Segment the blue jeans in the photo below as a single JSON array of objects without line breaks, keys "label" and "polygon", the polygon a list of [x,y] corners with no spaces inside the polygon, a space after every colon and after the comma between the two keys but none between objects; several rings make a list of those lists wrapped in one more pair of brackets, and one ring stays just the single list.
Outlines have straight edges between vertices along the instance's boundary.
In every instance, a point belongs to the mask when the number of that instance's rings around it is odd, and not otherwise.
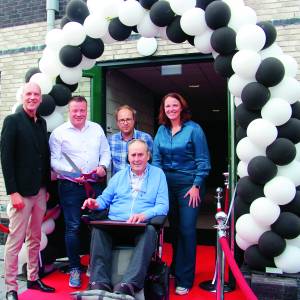
[{"label": "blue jeans", "polygon": [[[69,260],[69,265],[70,269],[75,268],[80,268],[80,240],[79,233],[81,221],[81,217],[82,213],[81,207],[85,199],[87,199],[86,193],[83,185],[78,184],[67,180],[58,180],[58,187],[60,202],[63,211],[65,224],[65,244],[67,253]],[[102,192],[102,188],[100,184],[93,184],[92,185],[96,195],[97,196]]]},{"label": "blue jeans", "polygon": [[196,247],[197,243],[196,234],[196,227],[199,210],[199,206],[195,208],[188,206],[189,199],[183,197],[192,186],[194,179],[193,175],[187,175],[183,176],[182,174],[174,172],[165,172],[167,178],[169,194],[169,200],[170,204],[168,217],[170,225],[171,236],[171,240],[173,251],[171,270],[176,276],[176,286],[179,286],[187,288],[191,288],[193,284],[195,272],[196,254]]}]

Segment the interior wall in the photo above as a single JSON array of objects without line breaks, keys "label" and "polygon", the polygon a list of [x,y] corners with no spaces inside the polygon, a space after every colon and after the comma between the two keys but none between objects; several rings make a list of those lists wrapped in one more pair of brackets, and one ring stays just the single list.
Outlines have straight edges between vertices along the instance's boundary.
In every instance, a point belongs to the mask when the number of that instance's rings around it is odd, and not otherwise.
[{"label": "interior wall", "polygon": [[115,109],[121,105],[125,105],[126,104],[134,108],[137,112],[136,130],[137,129],[144,131],[154,136],[154,124],[155,120],[154,113],[154,97],[152,93],[140,84],[121,73],[116,70],[109,70],[106,74],[106,116],[107,120],[106,124],[107,128],[107,136],[118,131],[118,129],[115,120],[114,113]]}]

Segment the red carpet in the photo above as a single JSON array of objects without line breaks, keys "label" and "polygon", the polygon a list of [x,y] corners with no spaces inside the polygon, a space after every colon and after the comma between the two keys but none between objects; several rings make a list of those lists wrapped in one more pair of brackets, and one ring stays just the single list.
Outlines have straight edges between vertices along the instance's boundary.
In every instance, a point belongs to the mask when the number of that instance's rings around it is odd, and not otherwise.
[{"label": "red carpet", "polygon": [[[197,260],[195,284],[189,294],[185,296],[176,296],[174,293],[174,280],[170,280],[170,299],[173,300],[212,300],[216,299],[215,293],[208,292],[203,290],[198,287],[198,283],[204,281],[212,279],[214,268],[214,247],[208,246],[198,246],[197,253]],[[70,299],[69,295],[74,289],[68,287],[68,276],[58,271],[57,271],[42,279],[45,283],[56,288],[56,292],[52,294],[43,293],[38,291],[28,290],[22,293],[19,297],[20,300],[57,300]],[[246,299],[238,289],[225,295],[225,300],[241,300]],[[169,244],[164,245],[163,257],[166,262],[170,264],[171,252],[171,248]],[[89,279],[84,275],[83,278],[83,291],[86,287]],[[85,264],[87,260],[84,258],[82,263]]]}]

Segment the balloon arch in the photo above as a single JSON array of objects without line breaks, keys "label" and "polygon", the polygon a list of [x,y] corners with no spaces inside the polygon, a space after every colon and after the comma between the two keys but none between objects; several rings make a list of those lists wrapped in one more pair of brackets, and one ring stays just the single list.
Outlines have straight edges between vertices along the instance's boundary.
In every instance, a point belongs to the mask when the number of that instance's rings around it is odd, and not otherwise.
[{"label": "balloon arch", "polygon": [[201,54],[213,53],[215,71],[222,76],[229,79],[228,86],[231,93],[235,98],[236,111],[235,115],[237,143],[236,152],[239,159],[238,170],[239,179],[235,204],[236,212],[239,217],[236,223],[236,241],[239,247],[245,251],[245,261],[251,268],[263,270],[267,267],[275,266],[288,273],[300,272],[300,101],[300,83],[295,79],[298,67],[296,60],[283,52],[276,42],[276,30],[271,22],[257,22],[256,13],[241,0],[160,0],[108,0],[104,1],[94,0],[71,0],[66,6],[66,15],[61,22],[61,29],[53,29],[46,34],[46,47],[37,67],[28,70],[24,81],[33,81],[40,85],[43,95],[43,101],[40,107],[40,112],[46,119],[49,132],[63,122],[62,110],[76,89],[84,70],[92,68],[104,50],[104,44],[126,40],[133,30],[141,35],[137,48],[141,55],[151,55],[156,49],[156,37],[169,40],[175,43],[190,42]]}]

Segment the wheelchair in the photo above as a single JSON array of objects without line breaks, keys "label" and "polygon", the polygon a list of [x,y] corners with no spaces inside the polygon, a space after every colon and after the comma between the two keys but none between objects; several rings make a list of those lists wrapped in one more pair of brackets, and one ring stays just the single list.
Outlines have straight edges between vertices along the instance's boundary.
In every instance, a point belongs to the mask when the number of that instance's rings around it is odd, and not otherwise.
[{"label": "wheelchair", "polygon": [[[93,230],[94,227],[112,231],[116,231],[120,233],[120,242],[113,247],[112,259],[111,282],[114,285],[122,280],[122,278],[129,264],[134,248],[132,240],[127,238],[142,232],[148,224],[152,225],[156,230],[158,239],[157,238],[156,249],[152,256],[145,281],[144,288],[140,291],[136,293],[134,299],[138,300],[169,300],[169,268],[162,260],[164,225],[167,218],[166,216],[157,216],[149,220],[145,223],[130,224],[125,222],[115,221],[107,219],[108,210],[103,210],[87,215],[82,216],[83,222],[89,226]],[[82,292],[77,292],[71,293],[74,299],[88,300],[113,299],[133,299],[131,296],[120,295],[110,298],[107,293],[99,290],[89,290]]]}]

